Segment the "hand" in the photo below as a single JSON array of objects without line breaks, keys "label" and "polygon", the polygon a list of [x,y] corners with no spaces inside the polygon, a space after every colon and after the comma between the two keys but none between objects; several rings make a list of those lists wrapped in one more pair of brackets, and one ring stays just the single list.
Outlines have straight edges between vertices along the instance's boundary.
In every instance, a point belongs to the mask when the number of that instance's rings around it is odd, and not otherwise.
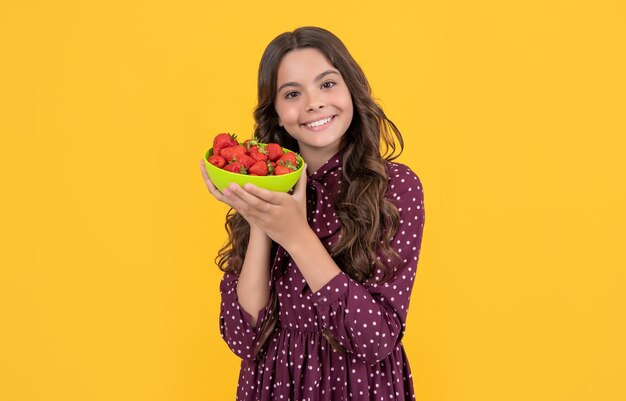
[{"label": "hand", "polygon": [[[223,195],[215,186],[209,177],[209,175],[206,170],[206,166],[204,164],[204,160],[200,160],[200,171],[204,179],[204,183],[211,194],[216,199],[221,202],[226,204],[236,210],[237,210],[230,201],[230,200]],[[258,227],[248,221],[248,224],[250,224],[250,234],[257,233],[265,235],[265,233]]]},{"label": "hand", "polygon": [[219,201],[225,203],[229,206],[235,208],[229,201],[214,185],[210,179],[207,172],[204,160],[200,160],[200,169],[206,186],[210,193]]},{"label": "hand", "polygon": [[287,193],[267,190],[248,183],[242,187],[233,183],[223,190],[223,198],[252,225],[258,226],[273,240],[288,250],[291,244],[301,238],[301,230],[310,230],[306,214],[306,189],[307,177],[305,164],[303,171],[291,195]]}]

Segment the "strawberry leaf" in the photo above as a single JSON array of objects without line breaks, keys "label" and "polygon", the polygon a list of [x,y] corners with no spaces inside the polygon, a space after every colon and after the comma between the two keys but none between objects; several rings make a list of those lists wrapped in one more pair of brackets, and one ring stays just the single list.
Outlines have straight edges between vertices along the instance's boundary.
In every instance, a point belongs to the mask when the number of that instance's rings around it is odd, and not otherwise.
[{"label": "strawberry leaf", "polygon": [[297,167],[292,164],[291,161],[287,160],[286,160],[284,164],[284,166],[292,170],[296,171],[297,169]]},{"label": "strawberry leaf", "polygon": [[253,147],[257,145],[258,143],[258,141],[256,137],[254,137],[251,139],[246,141],[245,144],[246,149],[249,151],[251,147]]}]

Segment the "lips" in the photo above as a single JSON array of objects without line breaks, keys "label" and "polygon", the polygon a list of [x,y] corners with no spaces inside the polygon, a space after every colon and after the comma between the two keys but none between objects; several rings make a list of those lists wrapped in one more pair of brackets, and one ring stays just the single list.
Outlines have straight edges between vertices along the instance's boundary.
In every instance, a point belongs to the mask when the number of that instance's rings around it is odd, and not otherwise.
[{"label": "lips", "polygon": [[310,132],[316,132],[323,131],[333,126],[335,119],[336,116],[331,116],[329,121],[328,122],[321,125],[310,127],[312,126],[305,125],[301,125],[304,129]]},{"label": "lips", "polygon": [[[300,125],[306,126],[308,124],[315,122],[321,121],[326,119],[331,118],[331,122],[335,115],[330,115],[328,116],[322,117],[315,120],[309,121],[302,124]],[[314,128],[313,126],[312,128]]]}]

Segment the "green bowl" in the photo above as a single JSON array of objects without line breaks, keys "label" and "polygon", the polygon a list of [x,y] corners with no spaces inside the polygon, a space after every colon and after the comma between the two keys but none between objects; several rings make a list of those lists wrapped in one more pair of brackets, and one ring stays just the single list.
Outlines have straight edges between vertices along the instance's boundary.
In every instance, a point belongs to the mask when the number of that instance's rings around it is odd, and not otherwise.
[{"label": "green bowl", "polygon": [[[297,163],[299,167],[296,171],[287,174],[275,176],[252,176],[244,174],[233,173],[219,168],[208,162],[208,158],[213,154],[213,147],[204,153],[204,161],[208,175],[211,180],[217,189],[221,191],[231,183],[234,182],[241,186],[246,183],[250,183],[259,187],[278,192],[288,192],[297,182],[303,170],[304,162],[300,155],[296,154]],[[289,152],[290,150],[283,148],[283,152]]]}]

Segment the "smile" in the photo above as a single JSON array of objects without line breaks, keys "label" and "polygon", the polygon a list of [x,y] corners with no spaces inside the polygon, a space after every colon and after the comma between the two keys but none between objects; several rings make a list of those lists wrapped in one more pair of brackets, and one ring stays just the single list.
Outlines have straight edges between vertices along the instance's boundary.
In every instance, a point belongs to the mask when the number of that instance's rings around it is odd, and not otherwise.
[{"label": "smile", "polygon": [[302,124],[302,126],[312,131],[319,131],[324,129],[330,125],[331,125],[334,120],[335,116],[334,116],[327,118],[323,119],[307,124]]}]

